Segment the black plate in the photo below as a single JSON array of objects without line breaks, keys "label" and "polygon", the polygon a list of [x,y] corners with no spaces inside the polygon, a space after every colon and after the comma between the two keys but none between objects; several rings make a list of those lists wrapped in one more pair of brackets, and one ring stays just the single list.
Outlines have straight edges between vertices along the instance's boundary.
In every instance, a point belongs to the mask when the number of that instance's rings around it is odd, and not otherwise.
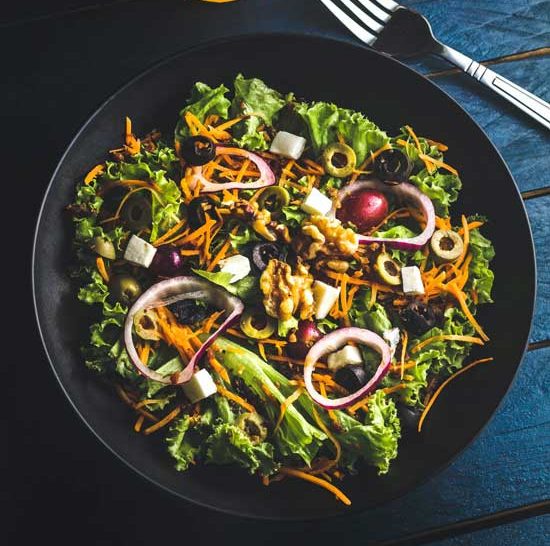
[{"label": "black plate", "polygon": [[284,35],[261,35],[212,43],[182,53],[146,71],[110,98],[86,123],[64,154],[48,188],[37,227],[34,255],[34,287],[37,316],[46,350],[60,384],[82,419],[105,445],[141,475],[187,500],[216,509],[245,516],[290,519],[324,517],[351,511],[315,486],[291,479],[265,488],[258,479],[233,469],[211,466],[177,473],[160,440],[133,433],[131,411],[83,365],[78,349],[86,328],[66,274],[70,253],[71,229],[61,210],[72,200],[75,182],[120,143],[124,116],[130,115],[138,135],[157,127],[169,135],[192,84],[199,79],[210,84],[230,83],[237,72],[258,76],[277,89],[295,92],[298,97],[329,101],[364,112],[392,135],[407,122],[419,133],[449,144],[448,161],[459,169],[465,186],[453,213],[478,212],[492,219],[486,230],[496,246],[494,305],[484,307],[479,315],[492,341],[482,351],[495,357],[495,364],[478,367],[446,389],[426,423],[423,433],[401,441],[399,456],[388,475],[379,478],[369,471],[346,479],[341,485],[353,500],[352,511],[363,510],[403,494],[444,468],[483,428],[510,386],[525,349],[531,323],[535,293],[535,271],[533,245],[524,206],[511,175],[496,149],[463,109],[431,82],[394,60],[365,48],[316,37]]}]

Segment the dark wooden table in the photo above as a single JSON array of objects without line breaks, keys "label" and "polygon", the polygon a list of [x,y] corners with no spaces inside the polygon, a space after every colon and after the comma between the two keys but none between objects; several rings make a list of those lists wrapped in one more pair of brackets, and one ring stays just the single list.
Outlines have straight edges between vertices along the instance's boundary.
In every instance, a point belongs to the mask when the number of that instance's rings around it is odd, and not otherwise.
[{"label": "dark wooden table", "polygon": [[[315,524],[274,524],[241,520],[200,509],[172,497],[137,477],[98,443],[71,409],[48,367],[30,311],[29,278],[16,268],[28,263],[34,219],[50,175],[65,146],[93,109],[128,79],[164,57],[208,38],[270,30],[323,34],[353,40],[316,0],[242,0],[226,5],[207,4],[192,0],[52,0],[13,2],[0,13],[0,49],[2,56],[3,163],[7,170],[3,208],[18,208],[23,226],[5,222],[11,257],[6,283],[22,278],[26,283],[15,294],[18,340],[16,353],[8,359],[10,339],[4,339],[4,441],[9,457],[8,487],[2,487],[6,501],[1,511],[8,521],[8,544],[32,544],[31,536],[60,545],[208,544],[235,541],[264,544],[350,542],[354,544],[520,545],[541,546],[550,542],[550,440],[550,370],[550,134],[481,86],[437,60],[422,58],[409,63],[455,97],[488,133],[507,161],[525,198],[536,244],[539,280],[538,303],[529,347],[516,381],[494,418],[472,445],[444,472],[402,499],[357,517]],[[545,99],[550,101],[550,2],[533,0],[403,0],[428,16],[438,37]]]}]

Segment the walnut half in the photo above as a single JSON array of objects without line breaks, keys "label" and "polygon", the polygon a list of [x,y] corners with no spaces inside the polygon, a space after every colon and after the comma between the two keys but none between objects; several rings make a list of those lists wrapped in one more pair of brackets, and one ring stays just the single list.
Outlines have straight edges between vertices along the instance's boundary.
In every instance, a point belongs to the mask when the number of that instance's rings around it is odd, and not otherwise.
[{"label": "walnut half", "polygon": [[264,297],[263,301],[266,312],[269,316],[283,320],[288,320],[297,313],[302,320],[310,318],[314,314],[313,301],[313,294],[311,288],[314,279],[309,273],[307,266],[298,263],[293,273],[291,266],[279,260],[271,259],[260,278],[260,287]]},{"label": "walnut half", "polygon": [[329,256],[338,256],[343,257],[353,255],[358,249],[359,245],[358,236],[353,230],[343,227],[341,223],[338,219],[317,215],[310,217],[308,221],[304,222],[302,226],[302,234],[306,237],[307,241],[302,248],[303,256],[308,260],[312,260],[316,258],[320,255]]}]

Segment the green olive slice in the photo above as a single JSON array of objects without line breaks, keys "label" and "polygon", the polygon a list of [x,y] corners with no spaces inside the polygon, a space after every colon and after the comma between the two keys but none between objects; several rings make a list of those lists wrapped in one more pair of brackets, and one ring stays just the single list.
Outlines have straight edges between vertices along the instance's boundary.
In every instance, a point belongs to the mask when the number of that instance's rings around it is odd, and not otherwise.
[{"label": "green olive slice", "polygon": [[438,261],[445,262],[450,262],[455,260],[462,254],[464,247],[463,240],[457,232],[450,230],[436,230],[432,236],[430,243],[431,248]]},{"label": "green olive slice", "polygon": [[324,150],[322,158],[326,172],[330,175],[338,178],[342,178],[351,175],[356,166],[356,155],[353,149],[346,144],[337,142],[329,145]]},{"label": "green olive slice", "polygon": [[261,415],[257,413],[243,413],[237,418],[236,423],[237,426],[246,433],[250,440],[254,444],[258,444],[266,439],[268,432],[265,421]]},{"label": "green olive slice", "polygon": [[275,331],[276,327],[276,323],[272,318],[267,316],[264,312],[260,311],[252,312],[254,311],[246,311],[242,316],[240,323],[240,329],[244,334],[253,339],[265,339],[270,337]]},{"label": "green olive slice", "polygon": [[110,291],[112,295],[116,300],[125,305],[129,305],[141,295],[142,291],[140,284],[136,279],[128,275],[119,275],[112,278],[110,282]]},{"label": "green olive slice", "polygon": [[290,197],[289,193],[286,189],[279,186],[271,186],[263,190],[258,197],[258,203],[260,208],[267,209],[272,212],[279,211],[290,202]]},{"label": "green olive slice", "polygon": [[134,326],[136,334],[143,339],[150,340],[161,340],[160,328],[156,312],[151,309],[145,309],[136,313],[134,317]]},{"label": "green olive slice", "polygon": [[401,268],[387,253],[381,252],[377,258],[374,267],[382,281],[393,286],[397,286],[401,284]]},{"label": "green olive slice", "polygon": [[94,238],[94,242],[92,248],[98,255],[108,259],[113,260],[116,258],[116,253],[115,248],[112,242],[108,239],[99,236]]}]

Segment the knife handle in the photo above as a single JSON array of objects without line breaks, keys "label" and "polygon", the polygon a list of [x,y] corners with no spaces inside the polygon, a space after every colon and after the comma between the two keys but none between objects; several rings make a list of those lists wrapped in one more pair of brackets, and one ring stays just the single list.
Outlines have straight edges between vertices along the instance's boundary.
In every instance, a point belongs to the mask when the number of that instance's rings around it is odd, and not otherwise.
[{"label": "knife handle", "polygon": [[550,129],[550,104],[507,79],[456,50],[448,46],[441,44],[441,48],[437,50],[437,54],[461,69],[466,73],[481,82],[527,114],[548,129]]}]

